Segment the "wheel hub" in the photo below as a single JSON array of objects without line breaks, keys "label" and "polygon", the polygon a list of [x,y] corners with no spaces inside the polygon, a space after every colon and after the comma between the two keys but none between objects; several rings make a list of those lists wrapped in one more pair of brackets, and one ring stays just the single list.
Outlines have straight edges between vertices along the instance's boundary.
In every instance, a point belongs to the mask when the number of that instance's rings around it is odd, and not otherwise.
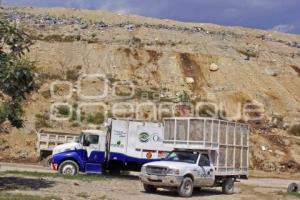
[{"label": "wheel hub", "polygon": [[184,189],[185,193],[189,193],[191,189],[191,183],[187,182],[184,184]]},{"label": "wheel hub", "polygon": [[73,175],[75,171],[75,168],[71,165],[66,165],[63,169],[63,174],[68,175]]}]

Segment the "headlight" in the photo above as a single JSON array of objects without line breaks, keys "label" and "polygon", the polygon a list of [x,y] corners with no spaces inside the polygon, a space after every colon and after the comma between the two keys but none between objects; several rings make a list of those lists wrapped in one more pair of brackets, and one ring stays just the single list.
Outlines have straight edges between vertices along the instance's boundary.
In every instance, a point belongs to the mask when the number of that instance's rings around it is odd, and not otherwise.
[{"label": "headlight", "polygon": [[167,174],[172,175],[179,175],[180,174],[180,170],[176,169],[168,169]]}]

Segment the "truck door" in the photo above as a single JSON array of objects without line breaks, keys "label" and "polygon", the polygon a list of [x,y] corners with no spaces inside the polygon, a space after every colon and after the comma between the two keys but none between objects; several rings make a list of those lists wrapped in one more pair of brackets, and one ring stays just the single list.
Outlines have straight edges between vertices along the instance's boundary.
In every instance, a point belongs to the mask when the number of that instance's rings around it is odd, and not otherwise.
[{"label": "truck door", "polygon": [[[87,158],[86,159],[85,171],[88,173],[102,173],[103,166],[102,168],[102,166],[105,160],[105,149],[104,151],[105,145],[105,141],[102,141],[104,137],[100,137],[100,135],[94,134],[86,134],[84,135],[83,144],[84,148],[85,146]],[[101,148],[102,146],[102,150]]]},{"label": "truck door", "polygon": [[214,168],[210,161],[208,154],[204,153],[203,152],[200,156],[200,158],[198,164],[198,174],[197,178],[196,183],[198,186],[211,186],[214,184],[215,178],[215,173]]},{"label": "truck door", "polygon": [[92,163],[100,163],[104,162],[104,156],[105,152],[100,150],[100,139],[99,135],[87,134],[89,135],[85,135],[83,146],[85,146],[85,148],[87,152],[87,162]]}]

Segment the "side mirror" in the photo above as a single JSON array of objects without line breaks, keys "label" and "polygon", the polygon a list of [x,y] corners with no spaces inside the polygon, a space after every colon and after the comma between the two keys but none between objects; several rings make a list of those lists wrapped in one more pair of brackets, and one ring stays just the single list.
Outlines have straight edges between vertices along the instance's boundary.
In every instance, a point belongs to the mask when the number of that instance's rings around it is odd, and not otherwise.
[{"label": "side mirror", "polygon": [[90,142],[85,140],[84,139],[83,146],[89,146],[90,144]]}]

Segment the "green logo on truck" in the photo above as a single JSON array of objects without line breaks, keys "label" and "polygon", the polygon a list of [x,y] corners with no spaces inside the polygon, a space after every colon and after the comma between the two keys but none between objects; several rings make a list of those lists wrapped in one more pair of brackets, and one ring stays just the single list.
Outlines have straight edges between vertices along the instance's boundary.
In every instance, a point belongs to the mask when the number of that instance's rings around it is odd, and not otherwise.
[{"label": "green logo on truck", "polygon": [[147,132],[143,132],[139,134],[139,138],[140,142],[145,143],[149,142],[150,138],[150,136]]}]

